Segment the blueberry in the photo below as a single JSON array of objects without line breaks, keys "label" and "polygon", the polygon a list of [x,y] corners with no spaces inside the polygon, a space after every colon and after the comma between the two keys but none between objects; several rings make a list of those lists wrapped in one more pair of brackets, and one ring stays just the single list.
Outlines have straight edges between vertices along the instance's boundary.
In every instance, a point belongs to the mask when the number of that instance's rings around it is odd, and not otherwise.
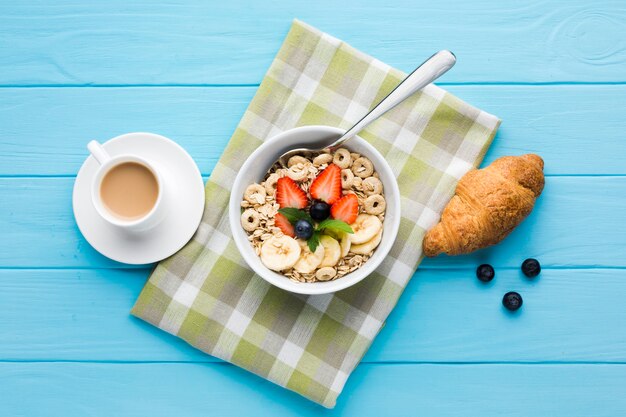
[{"label": "blueberry", "polygon": [[540,264],[536,259],[530,258],[528,259],[527,259],[523,262],[521,267],[522,271],[527,277],[531,278],[535,277],[540,274],[541,269]]},{"label": "blueberry", "polygon": [[313,232],[313,227],[309,221],[303,219],[296,221],[295,228],[295,233],[297,237],[303,239],[307,240],[308,239],[312,236]]},{"label": "blueberry", "polygon": [[322,221],[329,217],[330,213],[330,207],[327,203],[320,201],[316,201],[310,208],[310,214],[311,218],[317,221]]},{"label": "blueberry", "polygon": [[488,264],[483,264],[478,267],[476,271],[476,275],[479,280],[483,282],[487,282],[491,281],[494,277],[495,276],[495,272],[492,266]]},{"label": "blueberry", "polygon": [[504,295],[502,302],[505,308],[511,311],[515,311],[519,309],[523,304],[523,300],[520,294],[516,292],[509,292]]}]

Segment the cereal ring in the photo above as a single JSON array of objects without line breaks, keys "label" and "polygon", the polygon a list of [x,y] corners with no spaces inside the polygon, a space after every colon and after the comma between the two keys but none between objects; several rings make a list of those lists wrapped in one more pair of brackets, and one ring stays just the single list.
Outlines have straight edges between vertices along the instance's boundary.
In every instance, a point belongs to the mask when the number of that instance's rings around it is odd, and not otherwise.
[{"label": "cereal ring", "polygon": [[260,221],[260,217],[258,212],[253,209],[247,209],[242,213],[241,218],[241,222],[242,226],[246,231],[251,232],[255,231],[259,225]]},{"label": "cereal ring", "polygon": [[301,164],[306,165],[310,163],[310,161],[304,157],[300,156],[301,155],[296,155],[289,158],[288,163],[288,167],[290,168],[295,165],[297,164]]},{"label": "cereal ring", "polygon": [[333,159],[333,163],[339,166],[340,168],[345,169],[350,167],[352,163],[352,159],[348,150],[344,148],[339,148],[335,153]]},{"label": "cereal ring", "polygon": [[341,172],[341,178],[342,188],[345,189],[350,189],[352,186],[354,178],[354,176],[351,170],[349,169],[343,169]]},{"label": "cereal ring", "polygon": [[323,281],[328,281],[332,279],[336,276],[337,272],[333,267],[323,267],[316,271],[315,276],[318,280]]},{"label": "cereal ring", "polygon": [[383,185],[381,181],[377,178],[372,176],[367,178],[363,180],[362,184],[363,186],[363,190],[367,196],[378,194],[382,194],[383,189]]},{"label": "cereal ring", "polygon": [[357,159],[362,156],[358,153],[350,153],[351,157],[353,161]]},{"label": "cereal ring", "polygon": [[273,196],[275,194],[276,190],[277,182],[280,177],[277,173],[272,173],[267,179],[264,184],[267,195]]},{"label": "cereal ring", "polygon": [[292,166],[288,169],[287,174],[288,177],[297,182],[300,182],[306,180],[308,176],[308,167],[303,164],[298,163],[298,164]]},{"label": "cereal ring", "polygon": [[364,205],[365,212],[372,215],[378,215],[384,212],[386,207],[386,202],[383,196],[379,195],[380,194],[376,194],[370,196],[365,200]]},{"label": "cereal ring", "polygon": [[352,166],[352,170],[355,175],[362,178],[366,178],[370,176],[374,173],[374,168],[372,162],[368,159],[364,157],[361,157],[354,161]]},{"label": "cereal ring", "polygon": [[314,166],[318,166],[332,162],[333,158],[332,154],[326,153],[322,153],[314,158],[313,160],[313,164]]},{"label": "cereal ring", "polygon": [[353,180],[353,187],[360,189],[362,185],[363,179],[359,177],[354,177]]},{"label": "cereal ring", "polygon": [[259,184],[253,183],[247,187],[244,193],[244,199],[249,202],[253,204],[261,204],[265,203],[266,191],[264,187]]}]

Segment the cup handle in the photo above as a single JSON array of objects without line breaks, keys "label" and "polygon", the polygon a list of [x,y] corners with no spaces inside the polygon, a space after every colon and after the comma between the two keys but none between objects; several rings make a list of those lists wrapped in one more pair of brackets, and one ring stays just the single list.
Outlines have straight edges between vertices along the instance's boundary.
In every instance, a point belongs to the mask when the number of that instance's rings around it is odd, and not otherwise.
[{"label": "cup handle", "polygon": [[100,143],[94,140],[93,140],[88,143],[87,147],[89,151],[99,164],[102,165],[110,159],[111,159],[110,155],[106,151]]}]

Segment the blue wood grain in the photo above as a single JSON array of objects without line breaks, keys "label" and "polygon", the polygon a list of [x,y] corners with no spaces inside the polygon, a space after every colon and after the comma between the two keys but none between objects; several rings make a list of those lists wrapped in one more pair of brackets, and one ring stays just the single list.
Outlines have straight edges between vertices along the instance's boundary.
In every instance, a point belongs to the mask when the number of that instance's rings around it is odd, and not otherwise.
[{"label": "blue wood grain", "polygon": [[294,17],[304,20],[342,39],[392,65],[408,71],[437,50],[448,47],[459,56],[459,64],[444,80],[456,82],[605,82],[626,81],[626,11],[622,1],[608,0],[593,2],[582,0],[563,2],[559,0],[520,3],[514,0],[496,2],[485,0],[467,2],[448,0],[434,2],[399,0],[389,4],[374,0],[341,2],[330,0],[277,2],[264,5],[253,0],[238,0],[218,3],[199,0],[159,2],[155,0],[90,2],[41,2],[40,1],[3,2],[0,9],[0,74],[0,84],[50,84],[73,85],[108,84],[241,84],[258,83],[275,55]]},{"label": "blue wood grain", "polygon": [[[476,279],[474,269],[450,270],[419,270],[365,358],[365,362],[436,362],[440,363],[495,362],[553,363],[578,362],[626,363],[626,338],[622,330],[626,307],[622,301],[626,288],[623,269],[545,269],[534,281],[523,277],[519,270],[497,270],[496,280],[486,286]],[[0,322],[0,334],[7,336],[0,345],[0,358],[15,361],[110,361],[137,362],[141,361],[216,362],[214,358],[192,348],[181,341],[127,314],[146,280],[147,270],[102,270],[0,270],[0,303],[5,311]],[[502,294],[514,289],[524,296],[524,307],[515,314],[508,313],[501,305]]]},{"label": "blue wood grain", "polygon": [[[199,0],[79,1],[0,2],[0,416],[136,415],[235,416],[245,415],[476,416],[626,416],[626,334],[623,330],[626,257],[626,118],[626,8],[621,0],[517,2],[443,0],[439,1],[257,2],[245,0],[218,3]],[[335,411],[329,411],[232,366],[218,362],[127,314],[149,272],[144,268],[126,269],[96,253],[78,233],[71,212],[71,186],[90,138],[105,139],[129,131],[146,130],[166,134],[188,149],[205,175],[211,171],[295,16],[302,19],[405,71],[439,48],[455,50],[460,62],[442,81],[456,95],[503,118],[503,124],[485,162],[502,155],[536,152],[546,158],[547,187],[531,217],[501,245],[464,257],[426,260],[348,385]],[[545,267],[540,277],[532,282],[522,277],[517,268],[525,256],[537,256]],[[503,311],[499,298],[507,290],[518,290],[525,298],[524,308],[514,316]],[[497,266],[497,280],[484,286],[473,277],[473,268],[483,261]]]},{"label": "blue wood grain", "polygon": [[[205,174],[210,173],[257,88],[0,88],[0,175],[75,175],[87,154],[85,146],[87,141],[94,138],[104,140],[129,131],[151,131],[171,137],[187,149]],[[487,163],[500,156],[533,152],[540,153],[546,161],[546,171],[549,175],[576,174],[626,174],[626,141],[624,137],[623,110],[626,106],[626,85],[612,86],[567,86],[451,86],[445,87],[463,99],[502,118],[503,122],[494,143],[487,156]]]},{"label": "blue wood grain", "polygon": [[[540,197],[533,212],[507,239],[497,246],[476,252],[470,255],[450,258],[444,256],[423,261],[422,267],[429,268],[473,267],[485,261],[499,267],[517,268],[526,257],[532,256],[540,259],[545,267],[591,267],[595,266],[626,267],[626,221],[622,212],[626,190],[626,176],[577,177],[559,176],[548,178],[544,194]],[[0,226],[4,239],[0,240],[0,267],[104,267],[123,268],[128,267],[112,261],[99,254],[84,240],[75,224],[71,206],[73,178],[0,178],[0,195],[12,196],[0,201]]]},{"label": "blue wood grain", "polygon": [[336,409],[327,410],[277,386],[230,365],[214,364],[147,363],[143,364],[43,363],[0,363],[0,384],[3,388],[3,410],[7,415],[27,416],[72,415],[107,416],[234,416],[365,416],[512,416],[579,416],[614,417],[626,414],[626,403],[623,399],[623,388],[626,383],[626,365],[533,365],[433,365],[381,364],[361,365],[349,381]]}]

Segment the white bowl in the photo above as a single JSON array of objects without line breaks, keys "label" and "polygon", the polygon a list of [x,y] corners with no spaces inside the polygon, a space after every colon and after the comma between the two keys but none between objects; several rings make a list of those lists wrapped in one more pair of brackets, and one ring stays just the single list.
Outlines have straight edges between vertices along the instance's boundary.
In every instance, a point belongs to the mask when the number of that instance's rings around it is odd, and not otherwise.
[{"label": "white bowl", "polygon": [[323,294],[335,292],[349,287],[361,281],[373,272],[388,254],[397,236],[401,217],[399,188],[392,171],[385,159],[374,147],[358,136],[351,139],[346,143],[346,149],[359,153],[371,160],[383,183],[386,202],[386,210],[381,242],[371,258],[355,271],[333,281],[308,283],[295,282],[284,276],[265,267],[251,245],[240,222],[241,210],[240,204],[245,190],[250,184],[262,181],[273,163],[286,151],[296,148],[307,147],[326,138],[338,138],[344,131],[337,128],[326,126],[305,126],[286,131],[266,141],[249,156],[237,174],[231,193],[229,204],[229,218],[231,230],[236,244],[243,257],[252,270],[270,283],[280,288],[291,292],[303,294]]}]

